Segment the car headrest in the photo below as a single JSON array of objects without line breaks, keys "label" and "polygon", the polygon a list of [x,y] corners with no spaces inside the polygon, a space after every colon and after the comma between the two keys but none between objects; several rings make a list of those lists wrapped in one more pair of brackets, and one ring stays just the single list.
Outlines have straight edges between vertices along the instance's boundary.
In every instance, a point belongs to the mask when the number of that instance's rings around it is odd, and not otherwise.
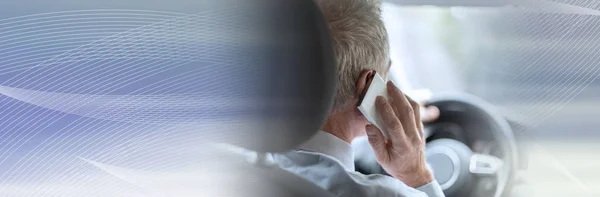
[{"label": "car headrest", "polygon": [[[241,11],[252,16],[234,20],[243,20],[242,29],[249,32],[243,45],[230,45],[245,48],[244,53],[239,53],[244,57],[235,57],[244,60],[226,66],[236,67],[235,76],[223,83],[239,88],[237,96],[252,105],[232,117],[233,122],[220,131],[227,143],[262,152],[281,152],[291,150],[307,140],[320,129],[326,119],[332,105],[337,79],[335,64],[329,31],[324,19],[317,5],[312,1],[297,1],[261,0],[249,9],[236,10],[236,15],[241,16]],[[233,28],[239,32],[240,26]],[[244,64],[246,67],[235,64]]]}]

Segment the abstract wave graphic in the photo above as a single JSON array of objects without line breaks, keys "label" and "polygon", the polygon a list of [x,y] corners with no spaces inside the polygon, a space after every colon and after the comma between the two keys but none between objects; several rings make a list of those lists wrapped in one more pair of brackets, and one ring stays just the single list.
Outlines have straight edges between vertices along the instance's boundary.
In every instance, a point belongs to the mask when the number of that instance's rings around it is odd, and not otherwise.
[{"label": "abstract wave graphic", "polygon": [[[200,147],[223,138],[221,130],[226,129],[230,132],[241,132],[252,127],[243,117],[255,114],[262,106],[246,92],[255,91],[250,83],[247,87],[228,85],[243,82],[262,70],[251,67],[257,61],[246,58],[255,50],[254,44],[262,42],[253,28],[249,28],[244,17],[254,17],[238,10],[248,9],[241,5],[237,7],[220,8],[194,13],[125,9],[110,9],[59,11],[0,19],[0,196],[33,196],[48,195],[71,196],[149,196],[150,193],[114,178],[79,158],[83,157],[141,168],[153,168],[157,170],[173,169],[209,161],[213,156],[206,156],[207,150]],[[192,191],[184,190],[182,195]]]}]

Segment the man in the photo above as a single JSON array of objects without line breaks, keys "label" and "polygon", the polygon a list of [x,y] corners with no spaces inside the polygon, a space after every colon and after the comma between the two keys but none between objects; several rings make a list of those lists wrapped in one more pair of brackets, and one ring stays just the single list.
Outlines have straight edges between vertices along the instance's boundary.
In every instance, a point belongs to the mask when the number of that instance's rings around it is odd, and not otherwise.
[{"label": "man", "polygon": [[[316,184],[337,196],[422,196],[437,197],[444,196],[439,185],[434,179],[425,162],[425,142],[421,120],[419,104],[407,97],[391,82],[386,85],[391,99],[377,98],[376,107],[385,123],[385,127],[390,134],[390,139],[386,141],[380,131],[365,119],[356,107],[360,94],[365,91],[375,72],[385,77],[390,65],[387,33],[381,18],[380,3],[375,0],[315,0],[327,21],[333,40],[334,49],[338,65],[338,86],[332,111],[321,131],[297,150],[283,154],[275,154],[274,159],[279,167],[306,179]],[[355,172],[352,149],[350,143],[356,138],[366,133],[376,155],[378,163],[392,176],[376,175],[365,175]]]}]

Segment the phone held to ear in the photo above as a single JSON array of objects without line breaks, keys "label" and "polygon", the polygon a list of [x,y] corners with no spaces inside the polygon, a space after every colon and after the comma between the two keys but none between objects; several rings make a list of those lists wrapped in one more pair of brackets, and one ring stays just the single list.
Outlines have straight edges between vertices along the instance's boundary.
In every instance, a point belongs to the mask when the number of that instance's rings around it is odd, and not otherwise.
[{"label": "phone held to ear", "polygon": [[[359,111],[363,114],[368,121],[375,126],[381,130],[386,139],[389,139],[389,134],[384,125],[384,123],[378,112],[377,112],[375,104],[377,96],[382,96],[387,99],[389,99],[386,82],[378,73],[374,73],[371,81],[366,91],[363,92],[359,99],[358,106]],[[415,100],[420,101],[430,100],[432,96],[431,91],[427,89],[420,89],[416,90],[408,91],[404,90],[408,96]],[[429,137],[430,133],[425,129],[426,136]],[[423,114],[425,109],[421,108],[421,114]]]},{"label": "phone held to ear", "polygon": [[382,119],[376,109],[375,103],[378,96],[382,96],[387,99],[389,99],[388,93],[387,91],[386,82],[379,74],[375,73],[372,79],[368,88],[361,96],[358,103],[358,109],[370,123],[377,127],[382,133],[385,136],[386,140],[389,139],[389,134],[385,127]]}]

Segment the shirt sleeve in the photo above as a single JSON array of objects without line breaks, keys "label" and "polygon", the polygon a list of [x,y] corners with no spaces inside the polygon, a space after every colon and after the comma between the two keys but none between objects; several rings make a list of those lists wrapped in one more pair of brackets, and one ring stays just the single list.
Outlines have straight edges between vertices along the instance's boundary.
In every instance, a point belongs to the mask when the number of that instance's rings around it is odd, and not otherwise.
[{"label": "shirt sleeve", "polygon": [[427,194],[428,197],[445,197],[445,196],[441,187],[437,181],[435,180],[433,180],[433,181],[429,183],[418,188],[416,189]]}]

